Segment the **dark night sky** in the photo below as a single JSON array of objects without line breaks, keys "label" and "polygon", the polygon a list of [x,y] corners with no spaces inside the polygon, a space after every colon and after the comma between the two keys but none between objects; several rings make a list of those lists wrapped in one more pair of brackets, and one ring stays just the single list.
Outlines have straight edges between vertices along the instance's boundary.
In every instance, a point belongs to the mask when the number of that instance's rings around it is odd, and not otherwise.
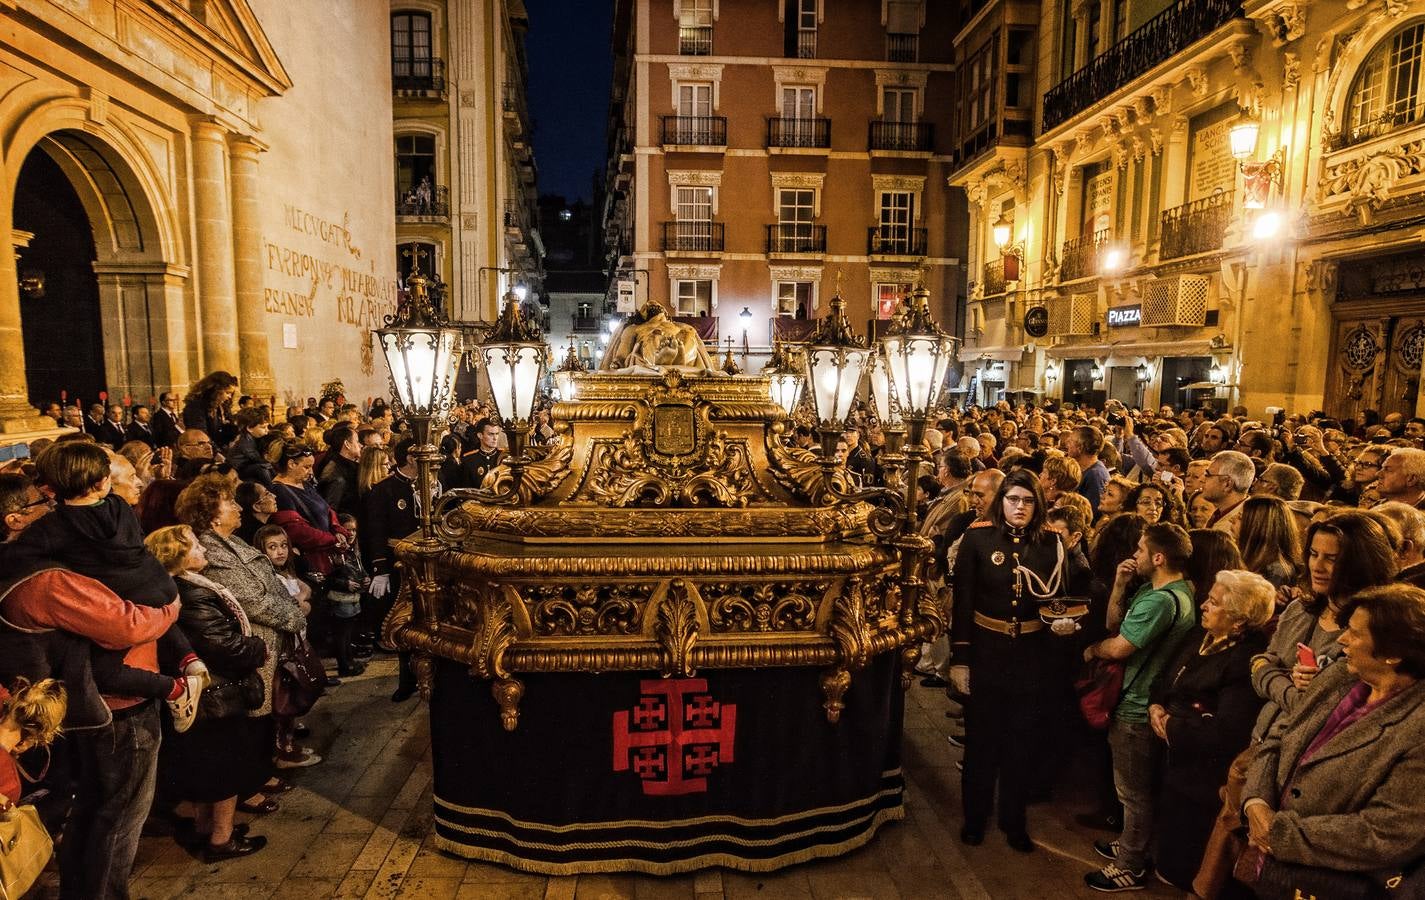
[{"label": "dark night sky", "polygon": [[534,146],[541,194],[564,194],[571,202],[577,198],[591,199],[590,177],[604,165],[606,124],[612,61],[610,45],[611,0],[526,0],[530,26],[527,41],[529,68],[529,103],[535,123]]}]

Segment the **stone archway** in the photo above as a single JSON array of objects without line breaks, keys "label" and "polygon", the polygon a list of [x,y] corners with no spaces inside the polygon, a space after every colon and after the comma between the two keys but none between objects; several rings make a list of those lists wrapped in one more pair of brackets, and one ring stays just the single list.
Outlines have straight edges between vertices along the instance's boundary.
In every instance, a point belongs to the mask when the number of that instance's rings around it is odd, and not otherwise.
[{"label": "stone archway", "polygon": [[[135,167],[114,144],[87,130],[64,127],[39,137],[18,167],[12,213],[20,271],[23,275],[31,261],[48,258],[63,278],[46,298],[20,297],[27,394],[35,406],[58,398],[55,364],[66,359],[56,348],[72,341],[76,350],[73,360],[80,391],[106,390],[111,398],[148,402],[150,397],[188,380],[188,364],[181,310],[185,271],[168,263],[161,220],[169,211],[156,208]],[[30,235],[25,219],[36,212],[26,196],[36,187],[25,180],[33,177],[64,182],[51,187],[78,205],[85,221],[69,223],[72,228],[87,228],[88,235],[56,233]],[[87,249],[89,258],[56,263],[45,240]]]}]

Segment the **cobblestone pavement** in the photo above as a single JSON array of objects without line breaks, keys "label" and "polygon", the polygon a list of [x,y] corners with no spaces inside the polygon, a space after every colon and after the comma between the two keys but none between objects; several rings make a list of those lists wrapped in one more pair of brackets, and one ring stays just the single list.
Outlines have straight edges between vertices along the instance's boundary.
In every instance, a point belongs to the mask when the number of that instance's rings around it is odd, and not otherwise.
[{"label": "cobblestone pavement", "polygon": [[[395,705],[387,700],[394,685],[394,658],[378,657],[363,676],[345,681],[307,717],[312,744],[326,759],[321,765],[291,773],[298,788],[280,798],[281,810],[252,823],[252,833],[268,836],[268,847],[252,857],[207,866],[168,839],[147,836],[142,842],[131,887],[134,899],[159,900],[183,896],[235,900],[322,900],[332,898],[494,898],[501,900],[578,900],[608,898],[715,900],[719,898],[813,898],[940,898],[944,899],[1101,897],[1082,886],[1081,874],[1099,866],[1089,844],[1097,835],[1071,825],[1078,803],[1066,801],[1031,808],[1031,830],[1041,849],[1030,855],[1015,854],[993,830],[978,849],[959,844],[959,777],[954,765],[960,754],[944,740],[952,724],[943,714],[949,706],[941,691],[913,686],[907,706],[905,760],[908,788],[906,820],[886,826],[871,844],[848,856],[755,876],[719,869],[681,877],[594,875],[548,878],[449,856],[431,846],[431,773],[426,708],[417,700]],[[1139,896],[1182,896],[1157,882]]]}]

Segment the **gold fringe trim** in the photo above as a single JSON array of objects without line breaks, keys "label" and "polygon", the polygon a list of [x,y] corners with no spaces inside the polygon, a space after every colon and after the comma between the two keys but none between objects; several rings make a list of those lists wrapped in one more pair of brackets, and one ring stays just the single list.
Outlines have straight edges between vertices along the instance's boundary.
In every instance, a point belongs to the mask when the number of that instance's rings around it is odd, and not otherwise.
[{"label": "gold fringe trim", "polygon": [[[434,795],[435,804],[455,812],[501,819],[518,828],[555,834],[561,834],[584,830],[595,831],[615,827],[670,828],[709,824],[734,824],[756,826],[783,824],[823,814],[844,812],[872,801],[896,793],[903,793],[904,785],[894,787],[887,787],[867,797],[838,806],[817,808],[774,818],[749,818],[727,815],[716,815],[679,819],[653,820],[623,820],[580,823],[558,826],[520,820],[500,810],[463,806]],[[901,777],[902,770],[899,768],[882,773],[882,779]],[[467,827],[448,823],[452,827],[465,829]]]},{"label": "gold fringe trim", "polygon": [[606,859],[564,863],[553,863],[522,858],[506,852],[458,843],[435,832],[432,836],[437,848],[461,857],[498,864],[521,871],[551,876],[630,872],[653,875],[676,875],[713,867],[719,867],[748,872],[768,872],[809,861],[843,855],[870,842],[884,824],[906,818],[903,806],[878,811],[870,820],[863,832],[839,843],[818,845],[770,858],[751,859],[723,853],[713,853],[667,862],[656,862],[640,859]]}]

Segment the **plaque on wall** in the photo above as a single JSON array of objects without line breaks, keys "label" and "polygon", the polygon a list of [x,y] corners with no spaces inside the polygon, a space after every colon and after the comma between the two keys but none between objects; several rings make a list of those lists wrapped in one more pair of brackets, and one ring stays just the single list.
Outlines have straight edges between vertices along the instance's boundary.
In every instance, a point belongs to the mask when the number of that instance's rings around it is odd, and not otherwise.
[{"label": "plaque on wall", "polygon": [[1049,325],[1049,317],[1047,307],[1038,304],[1027,309],[1024,318],[1023,326],[1027,335],[1036,338],[1042,338],[1047,334]]},{"label": "plaque on wall", "polygon": [[1219,192],[1229,192],[1235,189],[1237,161],[1231,154],[1229,133],[1236,116],[1235,104],[1228,103],[1195,117],[1191,121],[1188,197],[1189,202],[1205,198]]}]

